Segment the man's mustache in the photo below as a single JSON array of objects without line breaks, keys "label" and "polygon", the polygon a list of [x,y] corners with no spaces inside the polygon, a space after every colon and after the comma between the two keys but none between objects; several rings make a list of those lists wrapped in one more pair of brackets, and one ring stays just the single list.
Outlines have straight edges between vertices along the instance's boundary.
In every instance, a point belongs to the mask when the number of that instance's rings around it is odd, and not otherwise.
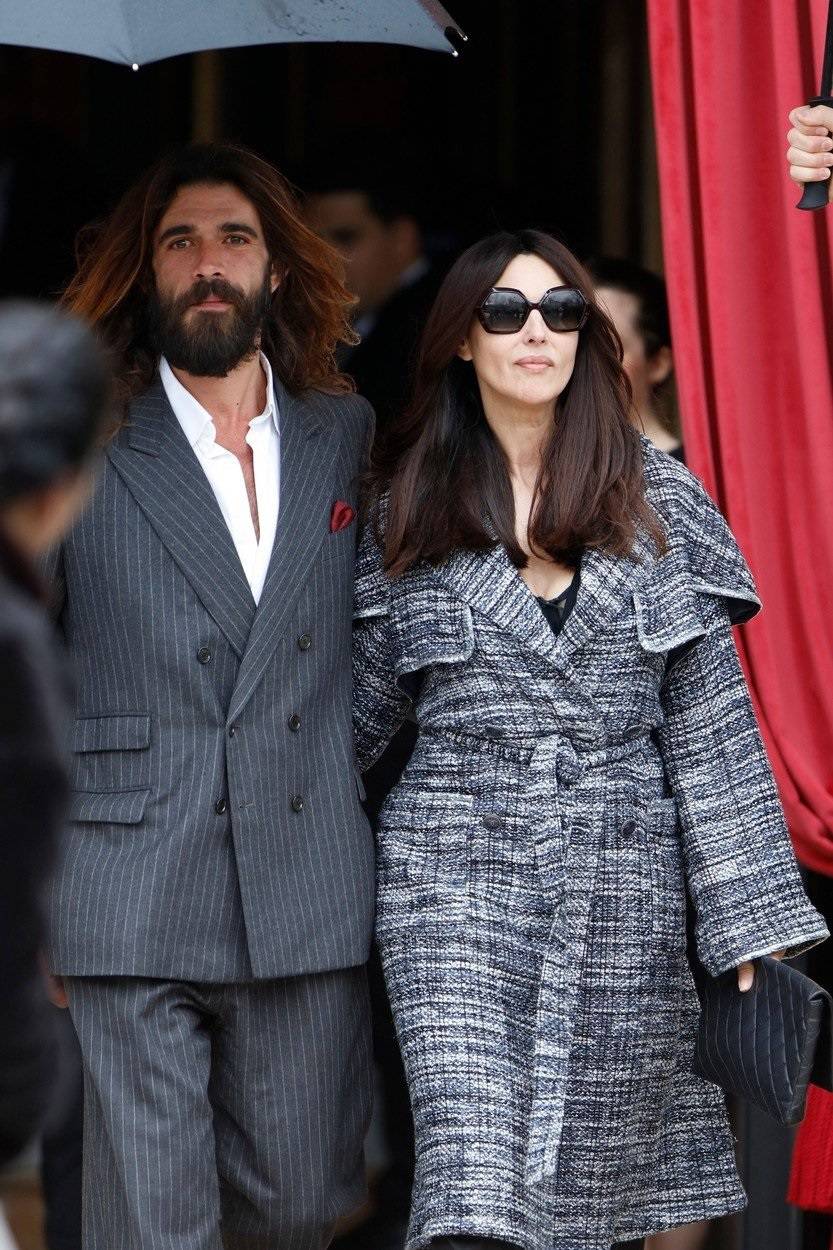
[{"label": "man's mustache", "polygon": [[246,301],[245,294],[226,280],[220,279],[200,279],[190,289],[174,301],[172,311],[176,314],[181,314],[185,312],[193,305],[201,303],[212,297],[228,303],[238,310],[245,307]]}]

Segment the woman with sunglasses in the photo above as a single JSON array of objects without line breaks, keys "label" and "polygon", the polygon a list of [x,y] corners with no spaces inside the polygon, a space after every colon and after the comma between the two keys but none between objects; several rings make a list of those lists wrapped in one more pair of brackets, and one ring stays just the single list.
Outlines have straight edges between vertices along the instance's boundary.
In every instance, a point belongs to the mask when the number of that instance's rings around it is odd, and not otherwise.
[{"label": "woman with sunglasses", "polygon": [[359,764],[368,767],[413,704],[420,732],[414,755],[379,818],[377,934],[411,1094],[416,1136],[416,1171],[408,1249],[611,1250],[664,1228],[735,1211],[744,1204],[722,1092],[689,1072],[698,1005],[686,959],[686,880],[696,907],[698,955],[711,974],[737,968],[742,987],[751,984],[753,958],[767,952],[801,950],[826,936],[824,924],[805,897],[730,635],[760,607],[748,569],[722,517],[684,466],[652,448],[629,421],[630,392],[622,370],[620,344],[577,259],[547,234],[498,234],[470,248],[449,272],[426,325],[412,403],[371,473],[369,510],[360,547],[355,607],[355,707]]}]

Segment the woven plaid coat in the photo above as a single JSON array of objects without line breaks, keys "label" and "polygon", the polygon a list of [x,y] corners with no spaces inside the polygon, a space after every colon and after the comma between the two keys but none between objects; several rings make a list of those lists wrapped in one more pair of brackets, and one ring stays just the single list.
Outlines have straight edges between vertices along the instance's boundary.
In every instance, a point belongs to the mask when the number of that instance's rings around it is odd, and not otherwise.
[{"label": "woven plaid coat", "polygon": [[378,834],[377,933],[410,1089],[416,1129],[417,1165],[408,1250],[421,1250],[435,1236],[458,1233],[502,1238],[527,1250],[607,1250],[613,1243],[743,1206],[722,1093],[689,1070],[698,1006],[686,957],[686,881],[695,904],[698,957],[712,974],[779,947],[795,953],[827,935],[823,922],[805,898],[731,635],[731,624],[751,618],[759,606],[752,578],[725,522],[689,471],[644,443],[646,490],[667,528],[670,550],[658,559],[645,538],[630,560],[586,552],[576,604],[557,639],[502,546],[485,553],[459,552],[441,567],[420,566],[393,582],[384,575],[371,525],[360,546],[355,605],[355,723],[360,766],[375,760],[408,709],[414,673],[423,674],[415,707],[421,735],[405,774],[383,807]]}]

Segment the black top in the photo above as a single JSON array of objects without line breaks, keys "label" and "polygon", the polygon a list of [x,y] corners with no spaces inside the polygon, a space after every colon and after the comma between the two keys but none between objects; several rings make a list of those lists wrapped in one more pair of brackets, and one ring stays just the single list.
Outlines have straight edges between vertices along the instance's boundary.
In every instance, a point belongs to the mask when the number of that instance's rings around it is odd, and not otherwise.
[{"label": "black top", "polygon": [[577,567],[569,586],[554,599],[546,600],[540,597],[535,598],[555,635],[559,634],[565,623],[567,618],[575,603],[580,583],[580,569]]}]

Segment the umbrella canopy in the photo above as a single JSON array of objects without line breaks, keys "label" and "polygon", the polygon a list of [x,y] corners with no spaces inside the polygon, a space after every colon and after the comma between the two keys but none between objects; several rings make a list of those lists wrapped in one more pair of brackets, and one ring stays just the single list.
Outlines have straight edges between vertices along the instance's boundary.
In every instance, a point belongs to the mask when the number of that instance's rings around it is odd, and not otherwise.
[{"label": "umbrella canopy", "polygon": [[214,49],[289,42],[360,42],[397,44],[448,52],[455,51],[444,33],[449,29],[462,37],[462,31],[436,0],[2,0],[0,7],[0,43],[71,52],[138,67],[146,63],[181,54]]}]

